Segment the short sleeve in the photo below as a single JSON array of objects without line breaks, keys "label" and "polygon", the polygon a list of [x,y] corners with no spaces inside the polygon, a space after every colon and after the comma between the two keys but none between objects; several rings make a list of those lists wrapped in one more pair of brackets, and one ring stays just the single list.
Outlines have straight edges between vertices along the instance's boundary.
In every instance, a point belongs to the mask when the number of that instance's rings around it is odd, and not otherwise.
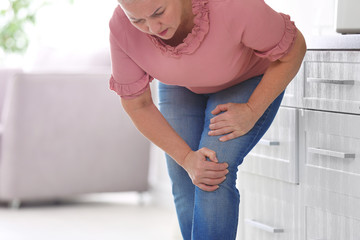
[{"label": "short sleeve", "polygon": [[110,33],[110,44],[111,56],[112,72],[110,80],[110,89],[115,91],[117,94],[123,98],[129,99],[134,98],[142,94],[149,87],[149,83],[154,79],[150,75],[140,68],[124,51],[120,46],[120,44],[116,37],[113,33]]},{"label": "short sleeve", "polygon": [[241,22],[240,33],[241,42],[247,47],[253,49],[255,54],[260,57],[269,59],[271,61],[275,61],[283,57],[289,52],[295,41],[297,29],[293,21],[291,21],[289,16],[282,13],[278,13],[270,7],[262,0],[234,0],[240,3],[241,14],[237,14],[239,22]]}]

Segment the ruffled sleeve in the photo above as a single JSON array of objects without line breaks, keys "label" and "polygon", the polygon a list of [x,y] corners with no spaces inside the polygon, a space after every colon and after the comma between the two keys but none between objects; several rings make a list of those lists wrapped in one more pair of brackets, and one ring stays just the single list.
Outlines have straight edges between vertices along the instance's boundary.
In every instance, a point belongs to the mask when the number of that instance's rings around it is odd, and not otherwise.
[{"label": "ruffled sleeve", "polygon": [[120,96],[123,98],[127,99],[131,99],[136,97],[140,95],[145,92],[145,91],[149,86],[149,84],[153,79],[150,75],[145,73],[143,77],[138,80],[131,83],[122,83],[115,79],[113,75],[111,75],[110,82],[110,89],[114,91]]},{"label": "ruffled sleeve", "polygon": [[258,56],[264,58],[268,58],[269,60],[274,61],[279,59],[286,55],[290,50],[292,46],[294,43],[296,37],[297,29],[295,26],[294,22],[290,21],[290,17],[287,15],[280,13],[284,21],[284,27],[283,34],[279,42],[273,47],[272,46],[267,50],[264,51],[256,50],[253,52]]},{"label": "ruffled sleeve", "polygon": [[238,13],[237,15],[242,24],[241,24],[239,36],[241,42],[246,46],[254,50],[254,54],[262,58],[266,58],[271,61],[275,61],[283,57],[289,52],[295,41],[297,29],[293,21],[291,21],[289,16],[282,13],[278,13],[270,7],[262,0],[237,0],[240,4],[241,14]]},{"label": "ruffled sleeve", "polygon": [[135,98],[143,93],[149,88],[149,83],[154,79],[136,64],[125,52],[126,48],[126,41],[122,35],[120,35],[120,31],[112,31],[112,26],[114,29],[114,18],[112,18],[110,26],[110,44],[111,56],[112,72],[110,80],[110,89],[115,91],[120,97],[127,99]]}]

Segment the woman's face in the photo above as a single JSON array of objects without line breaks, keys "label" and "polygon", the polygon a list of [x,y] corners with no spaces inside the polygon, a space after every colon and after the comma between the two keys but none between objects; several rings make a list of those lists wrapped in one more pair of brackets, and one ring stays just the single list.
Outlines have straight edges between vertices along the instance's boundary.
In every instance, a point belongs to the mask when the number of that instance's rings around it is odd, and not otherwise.
[{"label": "woman's face", "polygon": [[167,40],[172,38],[177,30],[181,22],[183,10],[182,7],[181,0],[126,0],[122,1],[120,0],[119,2],[122,8],[132,24],[141,31],[148,34],[155,35],[163,39]]}]

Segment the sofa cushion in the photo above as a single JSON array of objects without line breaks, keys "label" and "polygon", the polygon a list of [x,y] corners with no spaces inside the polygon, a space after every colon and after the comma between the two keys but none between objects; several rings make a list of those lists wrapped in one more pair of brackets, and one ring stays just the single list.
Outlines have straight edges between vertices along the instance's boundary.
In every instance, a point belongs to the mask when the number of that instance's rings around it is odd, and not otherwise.
[{"label": "sofa cushion", "polygon": [[0,68],[0,125],[1,123],[2,115],[6,92],[8,84],[8,83],[15,74],[21,72],[21,70],[16,68]]}]

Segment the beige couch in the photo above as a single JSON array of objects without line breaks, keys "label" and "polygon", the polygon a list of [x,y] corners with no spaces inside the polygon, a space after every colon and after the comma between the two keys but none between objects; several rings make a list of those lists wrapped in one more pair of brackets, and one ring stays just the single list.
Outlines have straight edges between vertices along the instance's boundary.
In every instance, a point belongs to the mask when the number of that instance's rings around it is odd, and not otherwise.
[{"label": "beige couch", "polygon": [[11,202],[18,206],[20,201],[35,200],[48,200],[88,193],[131,191],[144,191],[148,189],[149,143],[136,129],[126,114],[122,109],[119,98],[115,93],[110,91],[108,85],[109,74],[97,73],[17,73],[12,78],[8,71],[1,70],[0,75],[1,86],[7,81],[5,102],[2,111],[1,121],[2,131],[0,135],[0,200]]}]

